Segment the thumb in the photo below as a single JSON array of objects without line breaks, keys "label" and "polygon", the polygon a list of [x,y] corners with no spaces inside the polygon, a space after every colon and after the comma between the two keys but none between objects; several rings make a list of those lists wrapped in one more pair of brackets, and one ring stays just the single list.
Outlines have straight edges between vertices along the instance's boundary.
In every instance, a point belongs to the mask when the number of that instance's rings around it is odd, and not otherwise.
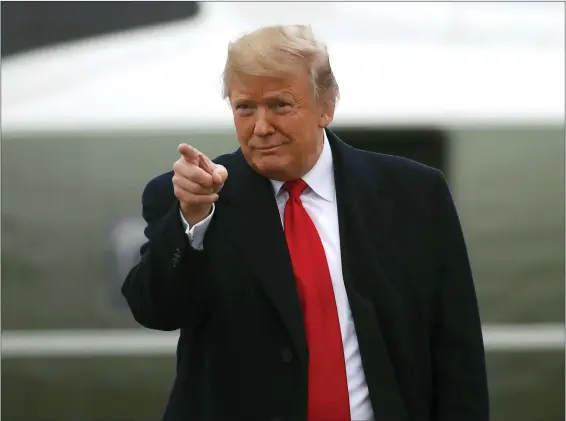
[{"label": "thumb", "polygon": [[215,165],[207,156],[201,153],[198,156],[198,164],[200,168],[204,170],[208,173],[211,174],[213,173],[213,169]]},{"label": "thumb", "polygon": [[225,167],[221,165],[216,164],[213,169],[212,174],[213,181],[216,186],[222,186],[225,182],[228,177],[228,173]]}]

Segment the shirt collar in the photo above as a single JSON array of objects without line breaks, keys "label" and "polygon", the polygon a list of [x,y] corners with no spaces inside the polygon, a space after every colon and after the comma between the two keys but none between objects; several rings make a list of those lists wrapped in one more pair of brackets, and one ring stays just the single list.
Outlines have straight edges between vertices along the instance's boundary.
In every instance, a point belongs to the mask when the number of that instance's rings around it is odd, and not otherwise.
[{"label": "shirt collar", "polygon": [[[333,159],[331,150],[325,130],[323,130],[323,149],[319,158],[313,168],[306,174],[302,178],[308,185],[312,191],[322,198],[330,202],[335,202],[335,190],[333,166]],[[284,182],[277,180],[270,180],[272,184],[276,196],[280,193]]]}]

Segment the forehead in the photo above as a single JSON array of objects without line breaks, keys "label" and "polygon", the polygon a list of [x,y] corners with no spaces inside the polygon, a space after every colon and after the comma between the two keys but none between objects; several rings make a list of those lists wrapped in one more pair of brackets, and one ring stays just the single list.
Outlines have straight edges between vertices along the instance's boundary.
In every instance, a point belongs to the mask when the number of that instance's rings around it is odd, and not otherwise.
[{"label": "forehead", "polygon": [[309,94],[310,90],[310,86],[308,78],[306,74],[300,73],[298,74],[288,75],[279,77],[271,76],[262,76],[242,75],[232,78],[230,85],[230,95],[232,99],[245,98],[259,99],[277,96],[290,96],[296,99],[301,98]]}]

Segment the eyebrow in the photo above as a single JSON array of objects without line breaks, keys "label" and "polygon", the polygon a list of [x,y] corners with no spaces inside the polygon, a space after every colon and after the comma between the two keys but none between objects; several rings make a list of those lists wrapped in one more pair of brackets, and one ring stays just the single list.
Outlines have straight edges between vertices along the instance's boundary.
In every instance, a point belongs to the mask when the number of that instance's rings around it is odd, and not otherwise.
[{"label": "eyebrow", "polygon": [[293,99],[291,95],[282,93],[280,94],[275,94],[264,97],[264,100],[269,101],[275,101],[273,100],[282,101],[292,101]]},{"label": "eyebrow", "polygon": [[[271,94],[266,96],[262,98],[262,100],[267,101],[286,101],[290,102],[294,100],[292,96],[288,94],[284,93],[280,93],[282,94]],[[232,100],[235,102],[256,102],[256,101],[248,97],[237,97]]]}]

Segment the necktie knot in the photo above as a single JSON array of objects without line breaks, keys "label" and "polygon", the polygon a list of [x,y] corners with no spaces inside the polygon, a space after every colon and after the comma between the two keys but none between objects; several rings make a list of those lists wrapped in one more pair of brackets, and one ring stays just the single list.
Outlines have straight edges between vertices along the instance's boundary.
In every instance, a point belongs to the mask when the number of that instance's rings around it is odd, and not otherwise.
[{"label": "necktie knot", "polygon": [[290,200],[294,200],[300,197],[302,193],[309,185],[302,179],[296,179],[298,180],[286,181],[284,184],[284,189],[288,192]]}]

